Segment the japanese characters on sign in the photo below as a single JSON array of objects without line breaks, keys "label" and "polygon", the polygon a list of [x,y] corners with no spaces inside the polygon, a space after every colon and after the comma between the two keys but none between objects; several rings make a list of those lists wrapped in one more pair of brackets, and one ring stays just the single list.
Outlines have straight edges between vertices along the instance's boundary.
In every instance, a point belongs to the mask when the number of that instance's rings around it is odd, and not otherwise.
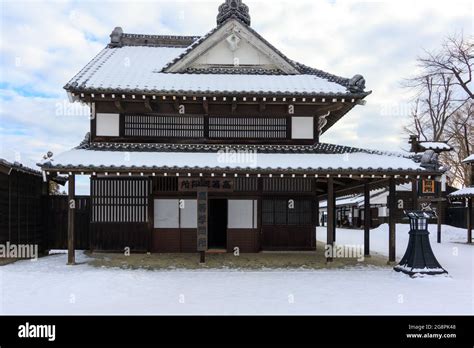
[{"label": "japanese characters on sign", "polygon": [[208,242],[208,195],[207,188],[198,188],[197,193],[197,251],[206,251]]},{"label": "japanese characters on sign", "polygon": [[422,182],[422,193],[425,194],[434,194],[435,192],[435,180],[430,180],[424,179]]},{"label": "japanese characters on sign", "polygon": [[222,178],[209,178],[211,179],[203,178],[180,178],[178,181],[178,191],[190,191],[194,192],[203,187],[208,189],[208,191],[233,192],[234,187],[234,182],[232,179]]}]

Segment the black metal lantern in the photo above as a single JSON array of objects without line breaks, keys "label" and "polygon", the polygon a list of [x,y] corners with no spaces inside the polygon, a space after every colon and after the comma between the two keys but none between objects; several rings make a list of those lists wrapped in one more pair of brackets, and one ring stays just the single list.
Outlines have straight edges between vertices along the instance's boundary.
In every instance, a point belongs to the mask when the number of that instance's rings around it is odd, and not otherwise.
[{"label": "black metal lantern", "polygon": [[429,240],[428,223],[428,219],[436,217],[435,213],[431,211],[411,211],[406,213],[410,221],[409,241],[405,254],[398,265],[394,267],[394,271],[402,272],[410,275],[421,274],[433,275],[447,273],[441,266],[434,255]]}]

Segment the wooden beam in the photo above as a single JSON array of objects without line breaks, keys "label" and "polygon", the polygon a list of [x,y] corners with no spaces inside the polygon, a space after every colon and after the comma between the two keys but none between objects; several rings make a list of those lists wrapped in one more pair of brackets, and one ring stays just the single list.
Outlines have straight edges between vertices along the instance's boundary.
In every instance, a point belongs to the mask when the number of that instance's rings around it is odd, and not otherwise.
[{"label": "wooden beam", "polygon": [[122,113],[126,111],[125,110],[124,106],[121,102],[120,100],[114,100],[114,104],[118,111]]},{"label": "wooden beam", "polygon": [[315,216],[316,220],[315,222],[315,226],[320,226],[320,221],[319,217],[320,209],[319,204],[319,200],[316,196],[314,199],[315,209]]},{"label": "wooden beam", "polygon": [[413,210],[417,210],[418,208],[418,191],[417,189],[418,179],[413,179],[411,180],[412,188],[412,208]]},{"label": "wooden beam", "polygon": [[204,112],[204,114],[208,115],[209,113],[209,105],[207,99],[205,100],[203,100],[202,104]]},{"label": "wooden beam", "polygon": [[370,202],[370,187],[368,182],[366,182],[364,186],[364,256],[369,256],[370,254],[370,230],[371,225]]},{"label": "wooden beam", "polygon": [[[332,249],[334,242],[335,218],[334,214],[335,212],[335,202],[334,187],[333,178],[328,178],[327,183],[328,187],[327,188],[328,192],[327,205],[327,243]],[[327,262],[333,261],[333,257],[328,257]]]},{"label": "wooden beam", "polygon": [[344,106],[344,104],[342,103],[329,103],[331,104],[327,104],[327,106],[324,106],[317,109],[317,113],[318,113],[317,117],[323,116],[325,114],[329,111],[336,111],[341,110]]},{"label": "wooden beam", "polygon": [[145,109],[151,112],[154,112],[153,108],[150,103],[150,100],[149,99],[145,99],[144,102]]},{"label": "wooden beam", "polygon": [[395,184],[395,180],[392,176],[389,180],[389,195],[388,199],[389,217],[389,263],[394,263],[396,259],[396,236],[395,215],[396,199],[395,195],[396,193]]},{"label": "wooden beam", "polygon": [[335,180],[335,178],[333,181],[335,185],[343,186],[343,187],[347,186],[348,182],[344,182],[339,180]]},{"label": "wooden beam", "polygon": [[[347,194],[353,193],[356,191],[362,191],[364,190],[364,186],[365,184],[360,182],[356,182],[355,184],[348,187],[347,188],[348,184],[346,182],[346,188],[338,190],[334,190],[336,194],[341,196]],[[379,179],[381,180],[369,181],[369,187],[376,185],[384,186],[388,183],[388,179]],[[319,195],[320,199],[324,199],[327,198],[327,195]],[[323,180],[320,181],[323,182]],[[366,180],[368,179],[363,179]]]},{"label": "wooden beam", "polygon": [[68,178],[68,260],[67,265],[75,265],[75,237],[74,233],[75,233],[74,229],[75,217],[75,175],[71,174]]}]

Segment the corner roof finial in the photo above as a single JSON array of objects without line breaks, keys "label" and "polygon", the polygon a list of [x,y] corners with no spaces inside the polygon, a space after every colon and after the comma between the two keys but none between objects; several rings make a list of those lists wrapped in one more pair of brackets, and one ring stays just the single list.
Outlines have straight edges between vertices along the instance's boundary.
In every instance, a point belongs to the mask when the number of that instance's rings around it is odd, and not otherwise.
[{"label": "corner roof finial", "polygon": [[249,7],[243,3],[242,0],[227,0],[219,6],[217,18],[217,24],[220,25],[226,20],[231,17],[237,18],[246,24],[250,26],[251,21],[249,13]]}]

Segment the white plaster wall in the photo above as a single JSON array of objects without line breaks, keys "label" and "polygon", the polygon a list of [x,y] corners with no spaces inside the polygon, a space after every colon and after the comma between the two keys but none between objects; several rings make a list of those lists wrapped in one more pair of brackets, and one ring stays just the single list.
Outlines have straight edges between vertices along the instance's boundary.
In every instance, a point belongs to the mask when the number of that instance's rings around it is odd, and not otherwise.
[{"label": "white plaster wall", "polygon": [[314,128],[313,124],[314,120],[313,117],[292,117],[292,139],[313,139],[314,133]]},{"label": "white plaster wall", "polygon": [[179,228],[179,212],[178,199],[154,199],[154,228]]},{"label": "white plaster wall", "polygon": [[378,209],[378,213],[379,217],[387,217],[388,215],[387,211],[388,211],[387,207],[379,207]]},{"label": "white plaster wall", "polygon": [[119,114],[109,113],[96,113],[96,136],[119,136]]},{"label": "white plaster wall", "polygon": [[241,228],[244,229],[249,229],[253,228],[253,200],[228,200],[228,228],[232,228],[237,229]]},{"label": "white plaster wall", "polygon": [[195,199],[185,199],[184,202],[184,207],[180,208],[180,227],[183,228],[197,228],[197,200]]},{"label": "white plaster wall", "polygon": [[234,65],[234,59],[237,57],[240,65],[273,65],[269,58],[243,39],[239,43],[238,47],[234,52],[230,48],[228,42],[224,39],[196,60],[191,66],[214,65]]}]

